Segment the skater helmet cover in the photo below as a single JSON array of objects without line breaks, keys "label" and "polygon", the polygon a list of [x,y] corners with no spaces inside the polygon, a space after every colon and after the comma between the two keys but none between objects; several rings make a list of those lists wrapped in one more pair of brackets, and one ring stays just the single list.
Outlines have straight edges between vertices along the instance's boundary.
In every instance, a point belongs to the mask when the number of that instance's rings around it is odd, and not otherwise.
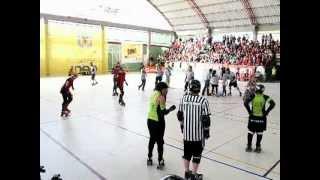
[{"label": "skater helmet cover", "polygon": [[199,93],[201,89],[201,83],[197,80],[192,80],[189,87],[190,87],[190,91],[195,93]]},{"label": "skater helmet cover", "polygon": [[263,93],[265,89],[265,86],[261,84],[258,84],[256,87],[256,92],[261,93]]},{"label": "skater helmet cover", "polygon": [[160,91],[163,89],[169,88],[168,87],[168,85],[164,82],[160,82],[156,85],[155,90]]}]

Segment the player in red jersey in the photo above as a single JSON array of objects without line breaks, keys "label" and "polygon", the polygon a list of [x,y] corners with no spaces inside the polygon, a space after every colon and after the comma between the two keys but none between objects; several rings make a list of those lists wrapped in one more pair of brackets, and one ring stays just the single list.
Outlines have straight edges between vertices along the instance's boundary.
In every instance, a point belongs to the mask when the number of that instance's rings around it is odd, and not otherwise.
[{"label": "player in red jersey", "polygon": [[120,90],[119,103],[121,105],[125,106],[125,102],[123,101],[123,97],[124,93],[123,86],[124,82],[125,82],[127,86],[129,84],[126,81],[125,76],[126,74],[122,67],[120,67],[118,72],[117,79],[117,85]]},{"label": "player in red jersey", "polygon": [[60,92],[62,95],[63,99],[61,115],[62,117],[63,115],[68,116],[70,112],[70,110],[68,108],[68,106],[71,102],[73,98],[73,96],[70,91],[70,86],[74,91],[73,81],[79,76],[76,74],[74,74],[66,80],[61,89]]}]

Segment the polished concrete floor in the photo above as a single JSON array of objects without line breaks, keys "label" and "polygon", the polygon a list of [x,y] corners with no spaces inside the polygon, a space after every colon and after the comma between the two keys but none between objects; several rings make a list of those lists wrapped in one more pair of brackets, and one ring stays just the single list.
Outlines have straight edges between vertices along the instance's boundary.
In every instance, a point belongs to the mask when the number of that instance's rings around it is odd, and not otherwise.
[{"label": "polished concrete floor", "polygon": [[[40,145],[41,151],[40,158],[47,171],[42,177],[46,180],[59,172],[64,180],[93,180],[97,179],[120,180],[128,179],[137,180],[158,180],[169,173],[183,176],[184,172],[182,163],[183,147],[181,134],[175,111],[166,117],[166,124],[164,154],[166,166],[164,170],[157,170],[155,165],[150,167],[146,166],[147,148],[149,135],[146,122],[147,117],[148,99],[153,90],[155,76],[152,74],[148,75],[145,91],[138,91],[137,86],[140,82],[140,75],[136,73],[128,73],[127,80],[130,85],[125,87],[125,95],[126,107],[118,105],[117,97],[112,97],[112,75],[100,75],[96,77],[99,84],[92,86],[89,76],[81,76],[74,83],[75,88],[73,101],[70,106],[73,114],[67,118],[60,118],[62,98],[58,91],[67,77],[61,77],[41,78],[40,108]],[[270,114],[268,120],[268,129],[264,134],[262,142],[263,151],[259,154],[245,152],[247,129],[247,113],[235,88],[231,97],[208,97],[212,114],[211,137],[206,144],[200,166],[199,172],[204,174],[204,180],[244,180],[267,179],[280,179],[280,83],[266,83],[266,94],[270,95],[276,101],[276,107]],[[184,77],[183,73],[175,71],[173,74],[167,100],[167,107],[173,104],[177,106],[183,94],[183,83]],[[155,146],[153,160],[156,161],[157,155]],[[240,82],[240,87],[243,92],[245,83]],[[196,78],[202,79],[203,75],[196,73]]]}]

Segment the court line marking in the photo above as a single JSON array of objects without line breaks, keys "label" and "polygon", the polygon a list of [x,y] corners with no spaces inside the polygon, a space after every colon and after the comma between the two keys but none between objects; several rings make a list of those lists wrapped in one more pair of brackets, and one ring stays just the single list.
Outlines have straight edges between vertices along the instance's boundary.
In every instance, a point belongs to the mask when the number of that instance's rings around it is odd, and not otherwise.
[{"label": "court line marking", "polygon": [[81,164],[83,165],[99,178],[101,180],[107,180],[107,178],[106,178],[100,174],[87,164],[83,161],[76,155],[70,150],[57,140],[48,133],[41,128],[40,127],[40,131],[43,133],[51,140],[60,147],[66,152],[70,155]]},{"label": "court line marking", "polygon": [[[216,160],[210,158],[203,155],[202,156],[203,158],[219,163],[233,168],[250,174],[261,177],[267,179],[272,180],[272,179],[267,177],[263,177],[262,175],[246,170],[229,164]],[[124,130],[137,135],[149,139],[150,137],[145,135],[131,130],[127,128],[123,127],[119,125],[114,124],[104,120],[101,120],[101,121],[117,127]],[[183,151],[183,149],[179,147],[166,143],[164,143],[164,144],[179,150]],[[94,118],[98,120],[100,120],[100,119],[93,117]]]},{"label": "court line marking", "polygon": [[280,162],[280,160],[279,160],[266,172],[263,176],[266,177]]},{"label": "court line marking", "polygon": [[[251,166],[251,167],[263,170],[267,170],[266,168],[260,167],[250,163],[227,156],[223,154],[218,153],[206,148],[203,149],[207,151],[209,151],[204,154],[212,153],[223,157],[231,160],[245,164]],[[113,123],[99,118],[91,116],[92,115],[86,115],[90,117],[108,124],[114,126],[140,136],[142,136],[148,139],[150,137],[143,134],[136,132],[125,127],[123,127],[119,125]],[[179,143],[179,144],[183,144],[184,143],[179,140],[169,136],[166,136],[166,137],[175,141]],[[175,146],[167,143],[166,143],[164,143],[168,145]],[[183,151],[184,150],[176,146],[179,149]],[[274,172],[270,172],[273,173],[278,174],[280,173]],[[242,135],[238,136],[241,137]]]}]

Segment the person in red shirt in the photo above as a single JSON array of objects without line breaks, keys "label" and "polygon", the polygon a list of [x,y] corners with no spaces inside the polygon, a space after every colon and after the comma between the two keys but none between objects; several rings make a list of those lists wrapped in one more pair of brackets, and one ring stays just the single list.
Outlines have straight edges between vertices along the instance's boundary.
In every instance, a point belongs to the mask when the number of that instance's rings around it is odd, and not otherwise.
[{"label": "person in red shirt", "polygon": [[120,90],[119,103],[121,105],[125,106],[125,102],[123,101],[123,97],[124,93],[123,86],[124,82],[125,82],[127,86],[129,84],[126,81],[125,76],[126,74],[122,67],[120,67],[119,70],[117,78],[117,85]]},{"label": "person in red shirt", "polygon": [[63,100],[62,107],[61,116],[66,115],[64,116],[68,116],[71,111],[68,109],[68,105],[70,104],[73,99],[73,95],[71,94],[70,89],[71,87],[74,91],[73,81],[77,78],[78,75],[76,74],[74,74],[66,80],[61,89],[60,92],[62,94]]}]

